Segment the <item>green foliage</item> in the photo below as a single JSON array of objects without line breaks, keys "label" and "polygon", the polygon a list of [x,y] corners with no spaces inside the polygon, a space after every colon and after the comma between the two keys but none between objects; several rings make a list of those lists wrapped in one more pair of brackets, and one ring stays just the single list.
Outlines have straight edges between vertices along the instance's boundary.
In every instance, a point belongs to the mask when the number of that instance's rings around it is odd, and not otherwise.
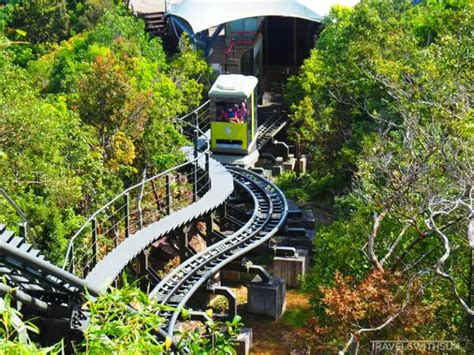
[{"label": "green foliage", "polygon": [[225,324],[211,320],[206,321],[205,325],[208,330],[208,334],[205,333],[203,328],[198,327],[181,334],[182,340],[178,343],[178,347],[182,350],[186,349],[193,354],[207,354],[211,355],[218,354],[238,354],[232,345],[232,341],[236,339],[240,332],[240,328],[242,325],[240,316],[236,315],[231,321],[226,321]]},{"label": "green foliage", "polygon": [[93,28],[106,10],[110,10],[121,2],[114,0],[54,0],[50,1],[38,0],[11,0],[4,7],[0,9],[0,29],[6,29],[7,34],[13,36],[20,35],[33,44],[46,43],[56,43],[69,37],[73,34]]},{"label": "green foliage", "polygon": [[[66,238],[77,227],[80,220],[75,217],[74,206],[80,203],[83,193],[87,192],[82,179],[92,174],[99,178],[101,171],[96,167],[86,172],[82,171],[85,165],[94,166],[94,157],[89,145],[94,141],[89,131],[82,129],[78,116],[66,108],[61,98],[41,99],[37,90],[28,83],[28,75],[24,70],[5,62],[0,69],[0,81],[3,89],[0,95],[0,101],[3,108],[0,114],[0,149],[2,156],[0,163],[0,173],[2,186],[28,215],[40,234],[40,245],[52,260],[59,260],[66,244]],[[0,214],[5,222],[11,222],[14,217],[3,200]]]},{"label": "green foliage", "polygon": [[[76,26],[90,9],[95,14],[91,23],[97,21],[97,25],[89,30],[69,37],[78,27],[67,34],[50,29],[50,39],[38,37],[38,41],[56,42],[64,38],[62,42],[54,44],[39,42],[35,50],[42,46],[40,59],[29,57],[26,70],[19,66],[18,51],[32,47],[0,34],[0,102],[3,108],[0,114],[0,174],[2,185],[29,217],[39,236],[39,246],[52,261],[60,262],[69,238],[89,214],[121,191],[127,185],[136,183],[145,168],[150,176],[184,161],[179,148],[187,142],[174,125],[173,118],[182,114],[201,101],[210,72],[209,67],[199,53],[185,51],[169,61],[163,50],[160,39],[151,39],[145,31],[143,21],[134,17],[122,6],[111,7],[110,1],[67,2],[68,15]],[[8,26],[6,33],[13,29],[12,17],[41,3],[26,5],[22,2],[17,2],[0,11]],[[0,221],[14,225],[19,219],[5,201],[0,200]]]},{"label": "green foliage", "polygon": [[122,165],[130,165],[135,157],[135,148],[132,142],[142,136],[146,119],[151,106],[150,94],[144,93],[138,93],[130,84],[131,79],[125,72],[124,68],[115,62],[114,58],[109,55],[104,57],[98,56],[90,73],[77,83],[77,110],[83,122],[93,125],[98,131],[101,148],[104,152],[106,163],[112,170],[116,170]]},{"label": "green foliage", "polygon": [[26,36],[30,42],[35,44],[43,42],[58,42],[68,37],[70,26],[70,17],[68,13],[67,4],[66,0],[53,0],[46,2],[42,0],[19,0],[10,2],[2,11],[7,19],[8,26],[24,31]]},{"label": "green foliage", "polygon": [[[89,297],[88,301],[82,306],[90,311],[90,322],[84,335],[84,339],[80,344],[76,344],[75,352],[80,354],[125,353],[164,353],[170,350],[171,344],[168,340],[164,341],[157,337],[156,330],[163,322],[163,318],[157,314],[161,310],[175,311],[173,308],[161,305],[153,298],[131,285],[124,280],[124,287],[120,289],[111,288],[109,292],[96,298]],[[30,334],[39,334],[39,329],[31,323],[22,321],[22,315],[11,304],[11,297],[8,295],[0,300],[0,349],[3,354],[60,354],[64,352],[63,341],[47,348],[41,348],[30,339]],[[242,325],[240,316],[236,316],[233,320],[223,323],[219,321],[210,320],[206,322],[205,327],[199,326],[181,334],[177,334],[179,341],[177,345],[178,349],[189,351],[196,354],[237,354],[232,344],[238,334]],[[187,318],[188,310],[182,310],[183,317]]]},{"label": "green foliage", "polygon": [[[310,157],[310,176],[296,182],[309,181],[314,188],[305,185],[305,195],[299,197],[307,201],[317,195],[306,196],[307,192],[330,191],[337,196],[335,200],[336,221],[319,229],[314,245],[316,267],[307,281],[306,288],[311,291],[315,314],[323,318],[326,311],[320,286],[333,286],[336,271],[353,277],[354,283],[361,282],[372,269],[380,267],[368,255],[368,236],[375,234],[374,254],[381,258],[394,246],[383,265],[383,270],[398,271],[407,279],[421,271],[431,273],[423,281],[426,292],[420,301],[446,306],[430,324],[417,325],[419,336],[448,336],[445,329],[462,329],[462,310],[446,282],[443,290],[433,270],[445,251],[429,221],[432,216],[436,224],[441,226],[451,245],[450,265],[443,266],[452,277],[459,293],[466,297],[468,290],[466,281],[469,268],[466,231],[469,217],[457,209],[437,215],[435,211],[468,197],[472,181],[473,149],[473,112],[469,89],[472,85],[472,54],[473,40],[472,3],[463,0],[443,1],[426,1],[414,7],[410,1],[363,0],[353,9],[334,7],[324,23],[325,27],[310,57],[304,64],[299,75],[290,79],[286,98],[292,107],[292,136]],[[294,177],[282,177],[282,184],[296,193]],[[375,221],[380,225],[374,229]]]},{"label": "green foliage", "polygon": [[75,0],[71,1],[59,0],[50,1],[38,0],[14,0],[8,2],[6,6],[0,7],[0,27],[11,40],[22,42],[22,46],[13,46],[8,49],[14,55],[15,63],[25,66],[31,61],[48,52],[50,46],[68,38],[76,33],[92,29],[102,16],[105,10],[111,10],[120,2],[116,0]]},{"label": "green foliage", "polygon": [[39,332],[38,328],[30,322],[23,322],[21,315],[11,304],[11,296],[8,294],[0,300],[0,352],[3,354],[48,354],[58,354],[62,352],[63,348],[62,342],[47,348],[38,347],[30,338],[29,334],[38,334]]},{"label": "green foliage", "polygon": [[108,293],[95,300],[91,300],[84,306],[91,311],[91,320],[86,332],[83,345],[85,353],[104,353],[108,352],[123,353],[161,353],[165,352],[165,346],[153,332],[164,320],[156,313],[161,308],[155,299],[150,299],[146,294],[135,288],[127,286],[121,289],[110,289]]},{"label": "green foliage", "polygon": [[[362,1],[355,10],[336,6],[325,21],[325,27],[310,58],[305,61],[299,76],[291,78],[288,85],[287,100],[293,107],[293,125],[300,134],[307,137],[311,144],[304,147],[312,159],[316,177],[343,177],[341,188],[348,185],[355,167],[355,158],[360,154],[365,142],[365,137],[379,130],[380,125],[379,116],[386,122],[399,123],[401,109],[388,90],[378,81],[382,77],[399,82],[403,87],[416,86],[416,90],[406,103],[426,101],[423,115],[433,117],[445,114],[440,107],[429,106],[431,101],[439,99],[442,94],[447,100],[450,92],[456,91],[456,83],[469,87],[469,83],[472,79],[472,73],[469,69],[469,10],[467,1],[459,1],[434,3],[430,2],[413,7],[410,1]],[[460,123],[465,131],[471,124],[465,119]],[[454,43],[458,37],[456,31],[460,34],[461,41]],[[308,107],[308,99],[314,107]],[[313,109],[315,114],[309,115]]]}]

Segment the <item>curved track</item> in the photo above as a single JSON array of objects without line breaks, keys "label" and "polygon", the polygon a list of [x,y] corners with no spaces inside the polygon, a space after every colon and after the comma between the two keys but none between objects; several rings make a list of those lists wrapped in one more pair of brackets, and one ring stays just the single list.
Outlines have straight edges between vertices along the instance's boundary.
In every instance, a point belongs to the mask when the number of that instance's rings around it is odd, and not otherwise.
[{"label": "curved track", "polygon": [[165,311],[159,314],[165,319],[163,328],[171,338],[181,310],[193,294],[222,267],[245,254],[269,239],[279,230],[286,218],[288,210],[287,202],[282,192],[272,183],[256,173],[236,167],[228,167],[234,178],[234,183],[240,186],[252,197],[254,204],[254,211],[248,222],[239,230],[225,239],[209,247],[202,252],[189,259],[165,277],[150,293],[150,297],[155,297],[160,303],[177,308],[175,311]]}]

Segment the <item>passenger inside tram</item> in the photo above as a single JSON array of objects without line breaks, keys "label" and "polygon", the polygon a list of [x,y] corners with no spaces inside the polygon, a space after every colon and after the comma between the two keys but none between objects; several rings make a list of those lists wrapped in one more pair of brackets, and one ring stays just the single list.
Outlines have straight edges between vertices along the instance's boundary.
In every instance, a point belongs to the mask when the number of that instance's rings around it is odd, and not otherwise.
[{"label": "passenger inside tram", "polygon": [[241,123],[245,123],[247,119],[248,113],[246,101],[242,100],[240,103],[232,102],[222,102],[216,105],[217,116],[222,121],[226,122]]}]

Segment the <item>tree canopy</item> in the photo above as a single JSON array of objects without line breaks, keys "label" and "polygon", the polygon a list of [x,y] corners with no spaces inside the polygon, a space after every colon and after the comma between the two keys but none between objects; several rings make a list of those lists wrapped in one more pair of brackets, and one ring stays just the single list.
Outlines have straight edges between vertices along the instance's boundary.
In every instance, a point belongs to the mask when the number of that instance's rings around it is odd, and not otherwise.
[{"label": "tree canopy", "polygon": [[[185,139],[176,129],[173,119],[199,104],[212,72],[199,52],[186,50],[168,59],[159,38],[150,38],[144,30],[144,23],[130,14],[127,9],[109,2],[53,2],[46,5],[41,1],[17,1],[0,9],[4,32],[0,36],[0,78],[1,84],[0,101],[3,108],[0,114],[0,178],[3,187],[28,216],[39,237],[39,245],[53,261],[61,261],[69,238],[88,215],[129,185],[138,181],[144,169],[149,174],[157,173],[174,165],[182,159],[179,147],[184,145]],[[26,18],[38,16],[35,21],[50,21],[52,26],[67,22],[66,17],[76,24],[63,33],[57,29],[24,22]],[[13,211],[4,200],[0,200],[0,218],[5,224],[18,221]],[[85,15],[91,22],[88,26],[78,26]],[[96,15],[89,14],[94,9]]]},{"label": "tree canopy", "polygon": [[[362,0],[355,8],[334,7],[324,22],[325,26],[310,57],[304,64],[299,75],[290,79],[287,100],[292,106],[292,138],[299,141],[311,159],[310,175],[302,179],[321,195],[331,193],[334,199],[335,221],[320,228],[314,247],[316,265],[306,287],[311,291],[320,339],[324,341],[348,342],[347,349],[374,336],[395,339],[417,338],[454,339],[465,345],[468,338],[466,320],[473,311],[468,305],[471,252],[469,246],[469,225],[472,221],[474,123],[471,94],[473,83],[472,59],[473,37],[472,4],[467,1],[424,1],[416,6],[410,1]],[[377,305],[377,295],[369,293],[377,289],[392,305]]]}]

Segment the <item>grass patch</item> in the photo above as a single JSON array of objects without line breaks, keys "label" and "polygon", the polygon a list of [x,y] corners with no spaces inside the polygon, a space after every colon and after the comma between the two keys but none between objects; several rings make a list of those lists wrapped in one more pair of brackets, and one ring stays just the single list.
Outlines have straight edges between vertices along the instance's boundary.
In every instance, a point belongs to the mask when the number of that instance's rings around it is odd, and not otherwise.
[{"label": "grass patch", "polygon": [[294,327],[304,327],[309,318],[310,317],[310,313],[307,308],[291,308],[293,309],[288,309],[283,316],[281,320],[284,324]]}]

